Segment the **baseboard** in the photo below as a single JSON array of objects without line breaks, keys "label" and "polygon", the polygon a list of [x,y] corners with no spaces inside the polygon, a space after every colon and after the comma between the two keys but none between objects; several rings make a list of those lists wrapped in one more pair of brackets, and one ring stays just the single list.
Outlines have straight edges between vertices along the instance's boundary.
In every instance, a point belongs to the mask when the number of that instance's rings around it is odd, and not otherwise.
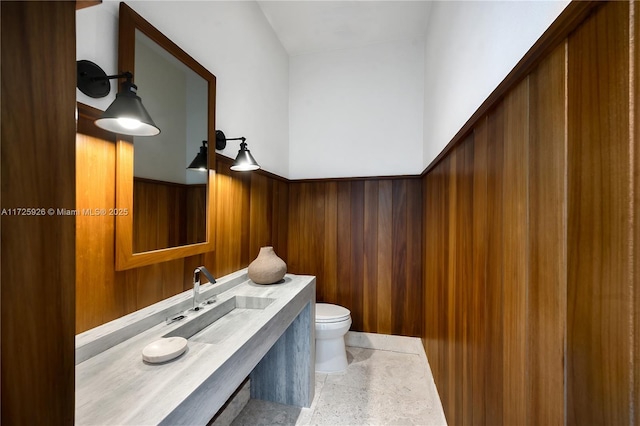
[{"label": "baseboard", "polygon": [[346,346],[356,347],[369,349],[382,350],[421,355],[424,355],[424,349],[420,338],[394,335],[349,331],[345,336],[345,342]]}]

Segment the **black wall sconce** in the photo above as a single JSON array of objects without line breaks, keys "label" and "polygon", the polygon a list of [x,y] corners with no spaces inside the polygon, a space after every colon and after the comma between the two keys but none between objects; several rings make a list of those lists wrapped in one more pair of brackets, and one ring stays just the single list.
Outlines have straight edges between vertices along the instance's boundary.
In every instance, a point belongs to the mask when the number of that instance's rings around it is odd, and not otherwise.
[{"label": "black wall sconce", "polygon": [[[260,167],[247,148],[246,139],[245,137],[233,138],[227,138],[222,131],[216,130],[216,149],[224,149],[226,146],[226,141],[231,140],[241,140],[240,149],[233,164],[229,169],[236,171],[251,171],[260,169]],[[222,146],[222,148],[218,148],[218,146]]]},{"label": "black wall sconce", "polygon": [[203,140],[199,152],[194,159],[187,168],[189,170],[206,171],[208,168],[208,151],[207,140]]},{"label": "black wall sconce", "polygon": [[137,94],[137,86],[132,83],[133,75],[129,72],[109,76],[95,63],[85,60],[79,60],[77,64],[77,87],[84,94],[93,98],[101,98],[107,96],[110,91],[109,79],[127,79],[121,83],[121,88],[113,102],[95,123],[99,127],[115,133],[136,136],[154,136],[160,133],[160,129],[155,124],[143,105],[141,99]]}]

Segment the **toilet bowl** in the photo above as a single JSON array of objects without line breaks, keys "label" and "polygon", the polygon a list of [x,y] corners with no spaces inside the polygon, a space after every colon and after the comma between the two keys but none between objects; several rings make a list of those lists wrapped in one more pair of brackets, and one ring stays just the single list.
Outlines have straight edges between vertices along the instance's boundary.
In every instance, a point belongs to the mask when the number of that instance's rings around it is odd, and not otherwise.
[{"label": "toilet bowl", "polygon": [[316,351],[315,370],[319,373],[334,373],[346,370],[348,363],[347,364],[346,351],[344,341],[344,336],[349,329],[352,323],[349,310],[341,306],[330,304],[316,303],[315,337],[316,341]]}]

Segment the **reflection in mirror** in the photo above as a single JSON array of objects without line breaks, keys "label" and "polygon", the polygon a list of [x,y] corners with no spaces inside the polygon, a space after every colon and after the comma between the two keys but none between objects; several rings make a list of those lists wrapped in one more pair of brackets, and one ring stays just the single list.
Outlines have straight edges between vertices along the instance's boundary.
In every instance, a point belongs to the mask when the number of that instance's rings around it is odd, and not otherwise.
[{"label": "reflection in mirror", "polygon": [[[116,141],[116,207],[130,214],[116,216],[116,270],[120,271],[215,251],[215,230],[213,216],[215,174],[214,170],[215,150],[208,150],[208,171],[187,171],[187,167],[199,150],[203,140],[211,141],[215,139],[215,115],[216,79],[214,75],[127,5],[121,2],[119,12],[118,68],[132,71],[136,82],[150,82],[144,88],[145,104],[149,100],[147,108],[153,110],[154,119],[162,129],[161,138],[154,137],[154,141],[121,137]],[[147,56],[153,65],[144,65],[137,57]]]},{"label": "reflection in mirror", "polygon": [[207,172],[187,168],[199,150],[203,140],[207,140],[208,122],[208,82],[136,28],[135,35],[135,65],[137,81],[144,81],[145,103],[149,112],[163,131],[155,138],[134,137],[133,233],[133,252],[137,253],[197,243],[206,241],[206,220]]}]

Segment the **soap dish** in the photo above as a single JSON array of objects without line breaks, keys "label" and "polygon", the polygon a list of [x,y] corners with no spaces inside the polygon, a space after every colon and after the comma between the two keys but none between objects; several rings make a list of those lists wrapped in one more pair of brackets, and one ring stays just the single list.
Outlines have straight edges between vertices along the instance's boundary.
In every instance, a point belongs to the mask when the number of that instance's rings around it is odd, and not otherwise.
[{"label": "soap dish", "polygon": [[186,351],[187,345],[187,340],[182,337],[170,337],[168,338],[162,338],[147,345],[142,352],[142,357],[144,361],[151,363],[162,363],[176,358]]}]

